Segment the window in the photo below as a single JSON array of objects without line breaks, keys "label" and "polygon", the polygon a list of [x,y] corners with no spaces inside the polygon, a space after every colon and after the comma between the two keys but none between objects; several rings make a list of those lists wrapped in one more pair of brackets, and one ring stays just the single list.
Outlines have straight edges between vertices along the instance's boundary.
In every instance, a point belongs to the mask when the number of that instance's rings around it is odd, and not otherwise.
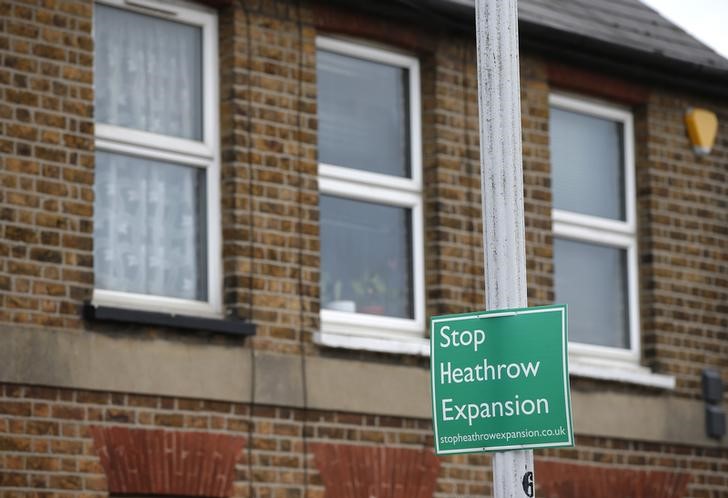
[{"label": "window", "polygon": [[322,331],[336,333],[388,337],[393,335],[422,337],[424,329],[423,241],[419,82],[419,66],[416,58],[335,39],[319,38],[317,42],[318,136],[320,201]]},{"label": "window", "polygon": [[639,337],[636,224],[635,205],[633,126],[631,113],[626,109],[560,95],[552,95],[550,99],[550,141],[552,170],[555,294],[556,301],[569,304],[569,321],[570,349],[576,354],[636,362],[639,358]]},{"label": "window", "polygon": [[94,267],[95,277],[94,304],[213,317],[221,315],[219,184],[216,17],[206,11],[144,0],[131,1],[110,0],[94,4],[96,149],[94,223]]}]

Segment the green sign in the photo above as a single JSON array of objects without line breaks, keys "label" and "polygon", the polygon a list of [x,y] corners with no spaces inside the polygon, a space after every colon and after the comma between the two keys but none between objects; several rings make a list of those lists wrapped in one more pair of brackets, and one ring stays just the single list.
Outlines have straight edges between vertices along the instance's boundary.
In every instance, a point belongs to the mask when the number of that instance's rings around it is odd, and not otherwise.
[{"label": "green sign", "polygon": [[573,446],[573,435],[567,355],[567,309],[565,304],[541,307],[460,314],[433,317],[431,321],[431,375],[436,454],[444,454],[567,446]]}]

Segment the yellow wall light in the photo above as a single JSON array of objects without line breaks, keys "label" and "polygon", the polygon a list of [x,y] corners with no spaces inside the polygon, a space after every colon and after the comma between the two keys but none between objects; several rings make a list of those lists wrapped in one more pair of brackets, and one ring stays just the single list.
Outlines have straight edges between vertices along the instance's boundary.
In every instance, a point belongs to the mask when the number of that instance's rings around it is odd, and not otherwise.
[{"label": "yellow wall light", "polygon": [[696,108],[691,108],[686,112],[685,121],[691,143],[696,154],[701,155],[705,155],[709,154],[714,144],[718,127],[718,121],[715,113],[706,109]]}]

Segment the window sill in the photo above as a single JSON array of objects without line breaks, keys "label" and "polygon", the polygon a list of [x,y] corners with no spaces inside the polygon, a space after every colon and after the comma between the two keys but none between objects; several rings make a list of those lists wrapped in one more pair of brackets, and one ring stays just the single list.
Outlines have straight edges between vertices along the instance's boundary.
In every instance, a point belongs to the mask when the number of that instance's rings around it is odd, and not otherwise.
[{"label": "window sill", "polygon": [[569,362],[570,376],[611,381],[669,390],[675,389],[676,380],[674,376],[654,373],[647,368],[639,365],[631,365],[622,363],[592,362],[587,360],[570,357]]},{"label": "window sill", "polygon": [[190,316],[177,314],[146,311],[107,306],[94,305],[90,303],[85,303],[82,309],[83,318],[90,321],[102,321],[154,325],[191,330],[200,330],[238,336],[246,336],[255,335],[255,325],[247,321],[236,319],[220,319]]},{"label": "window sill", "polygon": [[[620,362],[597,362],[569,357],[569,376],[617,382],[661,389],[674,390],[676,381],[674,376],[653,373],[647,368],[637,365],[631,365]],[[314,342],[319,345],[333,348],[370,351],[379,353],[406,354],[430,357],[430,342],[428,338],[404,337],[383,338],[327,332],[322,331],[314,334]]]},{"label": "window sill", "polygon": [[327,332],[323,332],[314,333],[314,342],[319,345],[334,348],[338,348],[356,350],[361,350],[384,353],[399,354],[408,354],[422,356],[430,356],[430,344],[429,339],[420,337],[396,337],[390,338],[370,337],[359,335],[353,335]]}]

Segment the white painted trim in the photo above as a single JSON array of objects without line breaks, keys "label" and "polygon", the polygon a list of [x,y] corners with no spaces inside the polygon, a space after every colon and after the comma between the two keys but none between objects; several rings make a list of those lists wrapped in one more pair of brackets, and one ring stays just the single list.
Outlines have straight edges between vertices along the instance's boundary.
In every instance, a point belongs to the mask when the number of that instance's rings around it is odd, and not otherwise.
[{"label": "white painted trim", "polygon": [[377,352],[397,354],[408,354],[422,356],[429,356],[429,340],[421,337],[412,338],[394,337],[390,335],[389,337],[368,337],[320,331],[314,334],[314,343],[322,346],[355,350],[363,350]]},{"label": "white painted trim", "polygon": [[394,331],[402,335],[411,334],[409,335],[423,336],[423,331],[424,323],[420,323],[414,319],[401,318],[354,312],[346,312],[328,309],[321,309],[321,319],[327,323],[327,331],[338,331],[341,333],[347,333],[347,331],[355,330],[362,334],[375,336],[379,335],[388,336]]},{"label": "white painted trim", "polygon": [[420,68],[418,59],[410,57],[409,74],[409,99],[410,121],[410,162],[412,179],[415,184],[421,191],[423,183],[422,150],[421,106],[420,83]]},{"label": "white painted trim", "polygon": [[130,146],[141,146],[148,149],[155,149],[161,151],[173,151],[178,154],[183,155],[190,155],[197,156],[201,158],[209,158],[214,154],[213,150],[201,142],[187,139],[153,133],[141,130],[102,123],[95,123],[95,133],[96,139]]},{"label": "white painted trim", "polygon": [[627,283],[629,295],[628,300],[629,300],[630,312],[628,317],[630,329],[630,338],[631,350],[638,361],[641,354],[641,334],[640,311],[640,296],[637,237],[635,233],[635,237],[632,244],[627,247]]},{"label": "white painted trim", "polygon": [[148,0],[132,0],[130,3],[125,0],[96,0],[96,2],[157,17],[164,18],[174,17],[174,22],[180,22],[197,26],[201,25],[205,27],[209,26],[208,21],[201,16],[210,16],[215,17],[216,13],[216,9],[205,7],[196,3],[183,0],[164,1]]},{"label": "white painted trim", "polygon": [[552,218],[554,223],[558,223],[562,226],[568,225],[587,228],[597,230],[601,233],[606,235],[610,233],[619,234],[624,234],[631,237],[635,232],[635,226],[622,221],[613,220],[556,209],[552,209]]},{"label": "white painted trim", "polygon": [[318,174],[322,177],[333,180],[339,180],[377,187],[415,192],[421,192],[421,186],[416,184],[412,179],[400,177],[394,177],[390,175],[368,172],[351,168],[332,165],[323,163],[319,163],[318,168]]},{"label": "white painted trim", "polygon": [[577,359],[586,362],[595,362],[606,361],[613,362],[614,365],[620,364],[624,366],[631,367],[637,366],[639,362],[639,352],[621,348],[609,347],[571,341],[569,343],[569,353]]},{"label": "white painted trim", "polygon": [[383,187],[378,187],[335,179],[319,177],[319,193],[332,195],[394,206],[413,208],[422,201],[421,194]]},{"label": "white painted trim", "polygon": [[625,249],[634,244],[634,236],[617,233],[605,232],[600,229],[568,224],[561,222],[553,222],[553,228],[554,236],[560,238],[593,243],[599,245],[621,248]]},{"label": "white painted trim", "polygon": [[95,140],[95,149],[135,156],[142,158],[174,163],[203,168],[207,168],[211,166],[213,161],[212,157],[202,158],[196,156],[181,154],[173,150],[163,150],[155,148],[151,148],[137,144],[129,144],[118,141],[97,137]]},{"label": "white painted trim", "polygon": [[425,305],[425,263],[424,248],[425,244],[424,235],[424,213],[422,196],[418,202],[412,209],[412,231],[413,271],[412,276],[413,280],[414,318],[414,324],[419,334],[424,335],[426,330]]},{"label": "white painted trim", "polygon": [[203,82],[203,105],[204,121],[203,134],[206,145],[213,151],[213,160],[212,167],[208,171],[207,184],[207,235],[208,303],[219,315],[223,315],[222,280],[222,244],[221,195],[220,191],[221,175],[220,126],[219,108],[220,104],[219,94],[218,41],[218,18],[216,14],[203,17],[203,63],[204,67]]},{"label": "white painted trim", "polygon": [[106,306],[136,310],[194,316],[214,318],[221,318],[220,314],[207,302],[174,298],[168,297],[98,289],[93,289],[92,305],[99,306]]},{"label": "white painted trim", "polygon": [[146,158],[173,162],[206,169],[207,217],[206,221],[207,261],[207,287],[208,297],[206,302],[94,289],[93,303],[136,309],[219,318],[223,314],[222,297],[222,242],[220,183],[220,158],[218,72],[218,22],[215,10],[180,1],[172,2],[156,2],[149,0],[133,0],[137,5],[129,5],[123,0],[100,0],[106,4],[129,10],[133,10],[152,17],[168,18],[173,15],[174,21],[199,26],[202,30],[203,51],[202,56],[203,140],[198,141],[157,134],[135,129],[100,123],[95,124],[95,145],[97,150],[124,153]]},{"label": "white painted trim", "polygon": [[571,376],[612,381],[670,390],[675,390],[676,378],[673,376],[653,373],[648,369],[643,367],[635,368],[630,368],[624,364],[602,365],[580,361],[572,357],[570,360],[569,370]]},{"label": "white painted trim", "polygon": [[627,251],[627,298],[629,310],[628,320],[630,344],[630,349],[604,347],[577,343],[570,343],[570,351],[582,358],[615,360],[617,365],[628,367],[638,365],[640,357],[639,284],[637,253],[636,200],[633,115],[628,108],[609,104],[601,101],[565,94],[554,93],[549,96],[549,103],[553,107],[620,122],[623,126],[623,150],[625,210],[625,220],[621,221],[557,209],[552,209],[553,234],[555,238],[562,238],[624,249]]},{"label": "white painted trim", "polygon": [[[388,338],[411,340],[412,337],[423,337],[425,332],[424,249],[424,222],[422,190],[421,111],[419,64],[417,58],[387,50],[340,39],[318,37],[315,44],[319,49],[408,69],[409,81],[410,155],[411,179],[359,170],[338,165],[319,163],[319,190],[321,194],[335,195],[340,197],[411,209],[412,265],[414,319],[407,319],[369,315],[362,313],[348,313],[322,309],[321,314],[322,331],[320,337],[329,337],[351,336],[353,341],[335,340],[337,344],[348,344],[355,349],[366,349],[377,347],[384,351],[383,344],[390,344]],[[372,346],[369,341],[373,341],[377,346]]]}]

